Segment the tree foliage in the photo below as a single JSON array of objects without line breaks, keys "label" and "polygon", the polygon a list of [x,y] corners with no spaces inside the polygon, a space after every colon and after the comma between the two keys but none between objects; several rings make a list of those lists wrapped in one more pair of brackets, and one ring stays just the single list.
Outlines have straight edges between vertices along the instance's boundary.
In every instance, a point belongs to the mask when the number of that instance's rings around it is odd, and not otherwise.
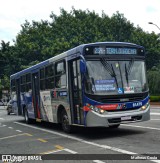
[{"label": "tree foliage", "polygon": [[[81,44],[94,42],[113,41],[132,42],[144,46],[146,50],[147,57],[146,62],[148,71],[154,66],[158,66],[160,59],[160,44],[158,41],[158,36],[154,33],[149,34],[145,32],[139,27],[134,27],[133,23],[132,23],[125,18],[124,15],[117,12],[110,17],[103,12],[99,15],[93,11],[85,10],[86,11],[73,9],[69,12],[63,9],[60,10],[60,15],[58,16],[52,12],[50,16],[51,20],[52,21],[42,20],[40,22],[32,21],[31,23],[26,20],[24,24],[21,25],[21,29],[16,38],[15,44],[11,46],[9,42],[5,43],[4,41],[1,42],[0,53],[0,59],[1,65],[0,73],[3,79],[7,77],[8,79],[3,86],[5,88],[9,88],[9,76],[14,73],[42,61],[47,59],[72,48]],[[153,72],[149,72],[149,79],[154,74]]]}]

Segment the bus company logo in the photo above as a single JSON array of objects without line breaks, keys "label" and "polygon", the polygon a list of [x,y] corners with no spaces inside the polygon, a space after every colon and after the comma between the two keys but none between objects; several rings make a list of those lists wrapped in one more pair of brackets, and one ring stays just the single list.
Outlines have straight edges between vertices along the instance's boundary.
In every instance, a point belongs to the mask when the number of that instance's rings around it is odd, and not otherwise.
[{"label": "bus company logo", "polygon": [[11,159],[11,155],[2,155],[2,162],[11,162],[12,158]]},{"label": "bus company logo", "polygon": [[135,102],[137,103],[133,103],[133,107],[137,107],[142,106],[142,102]]},{"label": "bus company logo", "polygon": [[124,109],[128,108],[127,107],[126,104],[123,104],[122,107]]},{"label": "bus company logo", "polygon": [[126,104],[119,104],[117,108],[118,109],[127,109],[127,108]]}]

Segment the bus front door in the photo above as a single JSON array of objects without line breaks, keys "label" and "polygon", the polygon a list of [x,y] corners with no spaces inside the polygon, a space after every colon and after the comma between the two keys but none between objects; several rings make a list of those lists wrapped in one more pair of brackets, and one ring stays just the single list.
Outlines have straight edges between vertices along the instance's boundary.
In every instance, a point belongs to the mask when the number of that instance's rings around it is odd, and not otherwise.
[{"label": "bus front door", "polygon": [[81,76],[80,69],[79,60],[73,60],[68,62],[69,81],[69,89],[70,101],[71,111],[72,123],[75,124],[84,124],[84,118],[82,106],[82,95],[81,80]]},{"label": "bus front door", "polygon": [[33,74],[32,75],[32,101],[34,108],[35,117],[36,119],[40,119],[41,118],[40,109],[40,95],[39,80],[39,76],[38,72]]}]

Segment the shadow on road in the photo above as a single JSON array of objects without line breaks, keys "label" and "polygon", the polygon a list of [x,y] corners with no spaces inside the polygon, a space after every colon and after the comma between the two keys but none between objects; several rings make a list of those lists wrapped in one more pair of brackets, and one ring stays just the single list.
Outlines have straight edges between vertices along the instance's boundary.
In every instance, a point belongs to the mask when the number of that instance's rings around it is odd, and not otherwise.
[{"label": "shadow on road", "polygon": [[[132,135],[143,134],[147,132],[147,131],[136,129],[127,128],[122,126],[116,129],[112,129],[103,127],[89,127],[91,128],[80,127],[76,126],[78,127],[74,127],[74,132],[72,134],[68,134],[68,135],[75,136],[79,138],[91,140],[93,140],[107,138],[126,137],[124,136]],[[43,122],[39,123],[37,122],[29,125],[40,127],[41,128],[50,130],[55,132],[64,133],[61,128],[61,125],[57,124],[50,123],[46,122]],[[18,122],[25,123],[24,121],[20,121]]]}]

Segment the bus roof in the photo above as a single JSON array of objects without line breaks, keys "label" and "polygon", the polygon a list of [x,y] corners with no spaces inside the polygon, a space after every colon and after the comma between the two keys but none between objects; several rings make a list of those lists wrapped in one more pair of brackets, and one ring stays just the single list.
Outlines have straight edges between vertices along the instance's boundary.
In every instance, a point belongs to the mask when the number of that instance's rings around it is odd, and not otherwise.
[{"label": "bus roof", "polygon": [[76,53],[84,54],[83,53],[83,51],[84,47],[89,46],[94,46],[98,45],[96,46],[102,45],[111,46],[115,45],[113,46],[134,46],[138,48],[143,48],[143,47],[132,43],[122,42],[95,42],[97,43],[93,43],[83,44],[78,46],[67,51],[53,57],[37,64],[30,67],[14,74],[12,76],[11,74],[11,79],[16,78],[18,78],[20,75],[25,74],[31,72],[33,72],[39,68],[45,66],[54,61],[57,61],[61,59],[72,55]]}]

